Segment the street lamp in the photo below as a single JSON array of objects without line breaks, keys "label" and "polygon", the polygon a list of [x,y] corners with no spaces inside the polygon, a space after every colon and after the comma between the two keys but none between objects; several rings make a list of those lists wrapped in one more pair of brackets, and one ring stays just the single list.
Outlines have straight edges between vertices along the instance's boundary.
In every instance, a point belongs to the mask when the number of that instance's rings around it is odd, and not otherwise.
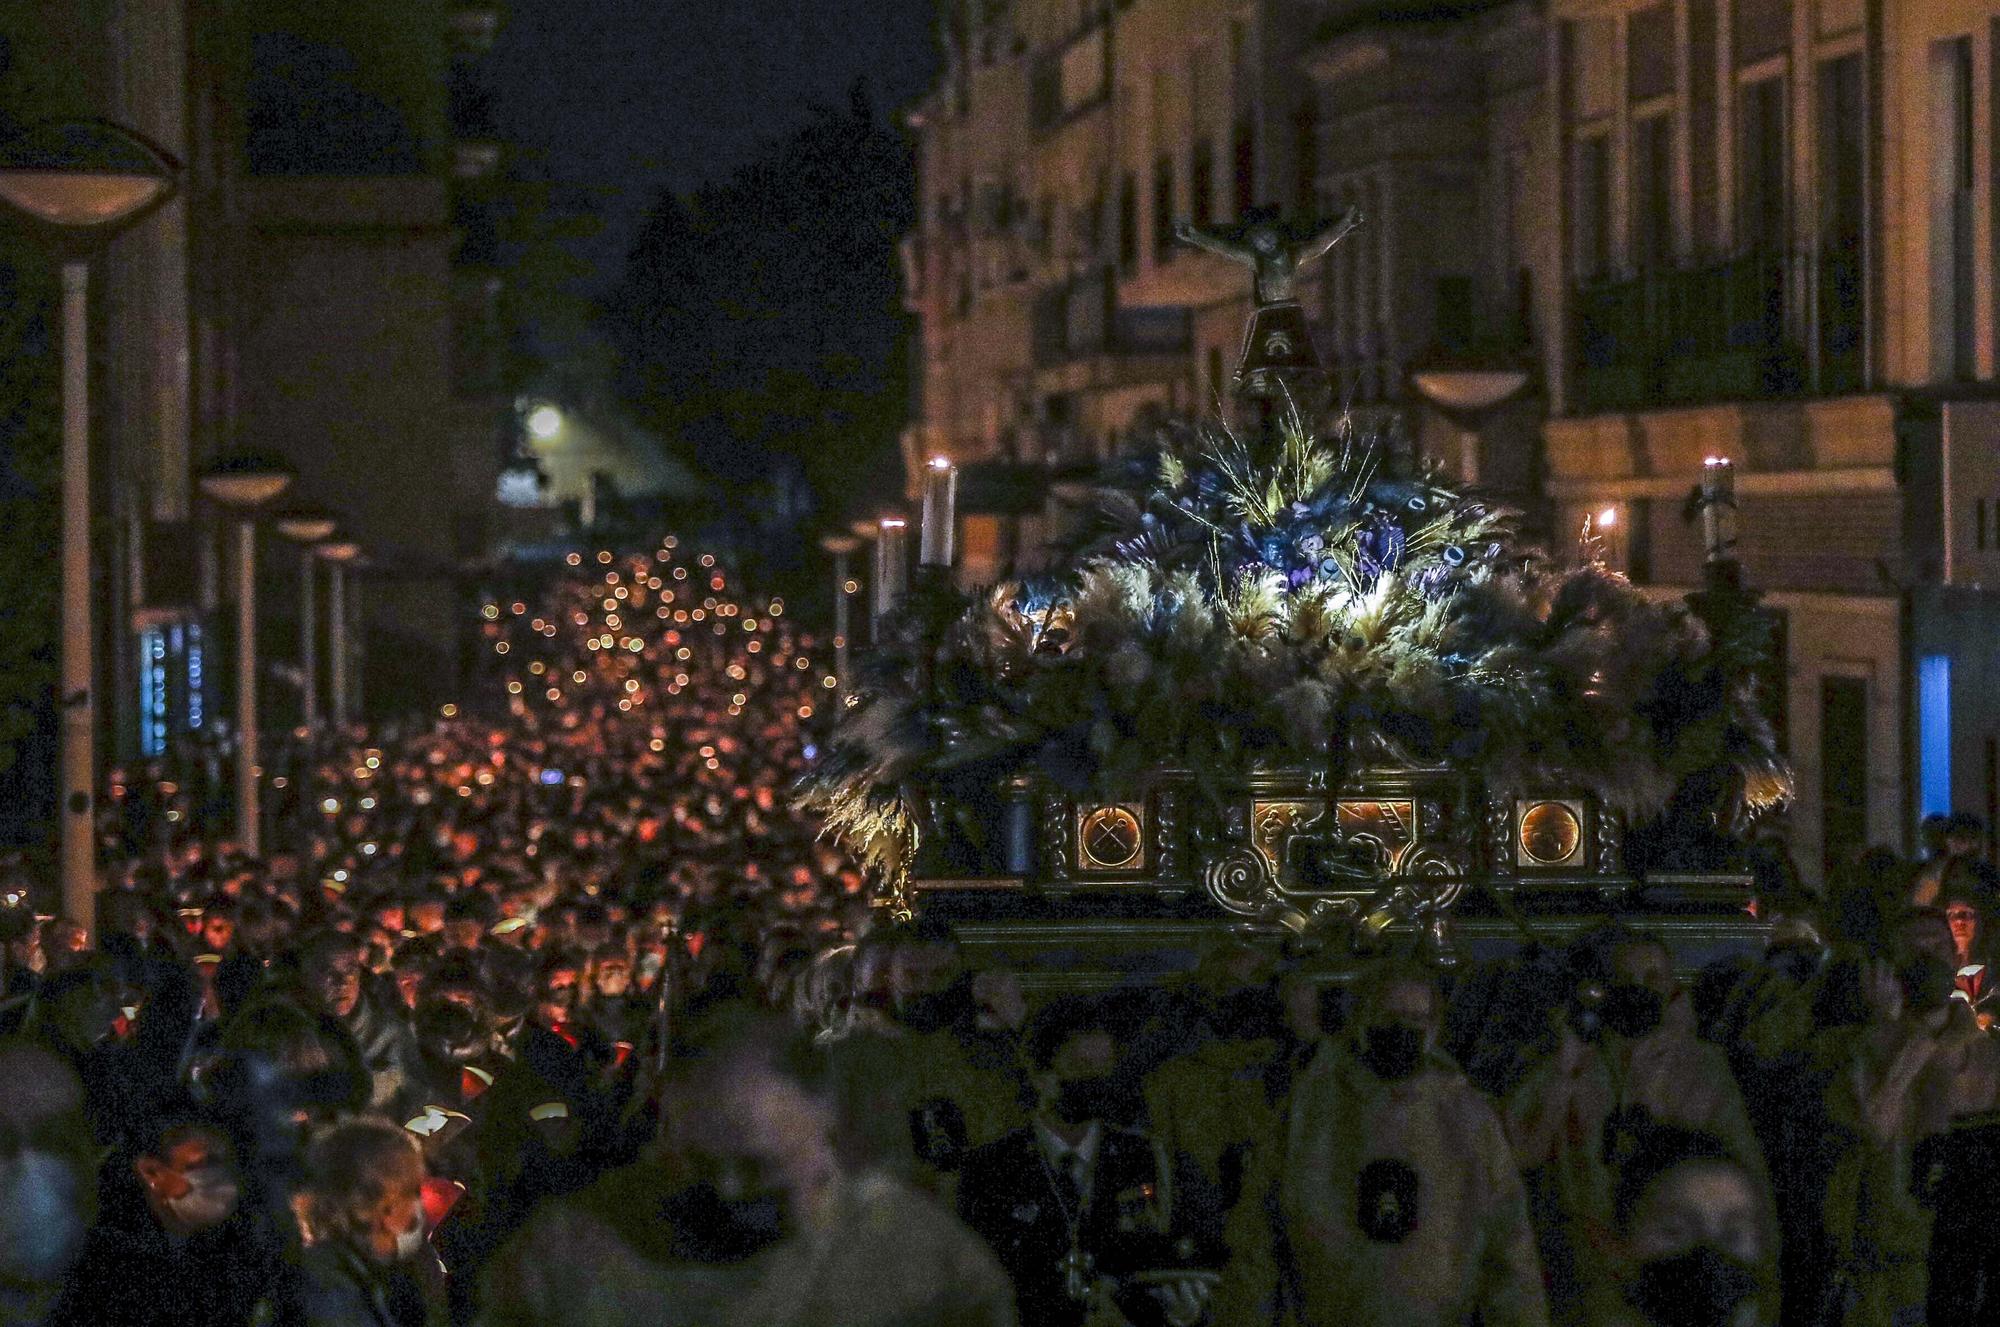
[{"label": "street lamp", "polygon": [[316,552],[329,563],[329,645],[330,693],[335,733],[344,733],[351,721],[351,704],[349,627],[346,591],[346,575],[348,567],[360,561],[363,550],[359,544],[350,540],[336,540],[319,545]]},{"label": "street lamp", "polygon": [[280,460],[242,452],[213,462],[199,477],[199,486],[206,497],[238,515],[237,725],[238,729],[237,771],[239,844],[245,855],[258,857],[261,847],[259,789],[255,595],[256,511],[285,492],[295,480],[292,470]]},{"label": "street lamp", "polygon": [[179,167],[167,154],[124,128],[99,120],[47,124],[25,131],[0,148],[0,202],[62,260],[63,406],[59,700],[61,728],[60,872],[63,914],[87,933],[94,932],[96,874],[94,813],[95,770],[94,641],[91,596],[87,292],[89,256],[94,250],[165,203],[175,190]]},{"label": "street lamp", "polygon": [[1525,367],[1508,357],[1470,352],[1435,351],[1419,360],[1409,373],[1410,384],[1459,430],[1458,478],[1467,484],[1480,482],[1479,431],[1485,417],[1526,388],[1530,376]]},{"label": "street lamp", "polygon": [[849,685],[850,633],[850,558],[861,546],[861,538],[850,534],[831,534],[820,539],[820,547],[834,557],[834,641],[838,682],[837,701],[840,710],[844,712]]},{"label": "street lamp", "polygon": [[315,742],[319,733],[317,619],[316,589],[317,573],[314,546],[331,539],[337,528],[336,518],[329,512],[317,507],[295,507],[277,516],[273,524],[281,535],[300,546],[300,656],[302,707],[301,723],[308,743]]}]

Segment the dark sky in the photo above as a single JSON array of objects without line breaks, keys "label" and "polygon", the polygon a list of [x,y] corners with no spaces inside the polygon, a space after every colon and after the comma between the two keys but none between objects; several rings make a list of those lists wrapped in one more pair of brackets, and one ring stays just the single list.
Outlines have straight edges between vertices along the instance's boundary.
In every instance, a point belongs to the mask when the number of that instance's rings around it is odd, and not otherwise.
[{"label": "dark sky", "polygon": [[761,141],[791,129],[813,101],[839,102],[857,77],[865,77],[878,103],[900,109],[928,87],[934,71],[933,0],[512,0],[492,57],[497,116],[521,174],[582,187],[601,197],[602,234],[588,245],[587,256],[599,267],[598,284],[614,279],[640,215],[663,182],[689,188],[742,162]]}]

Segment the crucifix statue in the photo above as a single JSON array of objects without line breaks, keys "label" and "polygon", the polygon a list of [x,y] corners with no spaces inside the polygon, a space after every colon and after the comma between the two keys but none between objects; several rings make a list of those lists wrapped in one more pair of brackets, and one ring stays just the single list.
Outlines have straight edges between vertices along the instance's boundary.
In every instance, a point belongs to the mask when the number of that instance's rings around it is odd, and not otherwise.
[{"label": "crucifix statue", "polygon": [[1255,303],[1259,306],[1296,302],[1295,281],[1300,271],[1314,263],[1362,222],[1361,213],[1353,207],[1335,221],[1307,226],[1280,218],[1274,209],[1252,207],[1237,223],[1199,228],[1185,219],[1176,224],[1175,235],[1180,241],[1248,266],[1254,274]]},{"label": "crucifix statue", "polygon": [[1298,276],[1361,223],[1360,211],[1352,208],[1333,222],[1304,223],[1282,218],[1274,208],[1251,208],[1234,224],[1200,227],[1183,220],[1174,227],[1178,240],[1244,265],[1253,274],[1253,305],[1234,382],[1235,394],[1248,402],[1261,402],[1265,414],[1285,399],[1309,411],[1330,385],[1312,344],[1310,323],[1295,291]]}]

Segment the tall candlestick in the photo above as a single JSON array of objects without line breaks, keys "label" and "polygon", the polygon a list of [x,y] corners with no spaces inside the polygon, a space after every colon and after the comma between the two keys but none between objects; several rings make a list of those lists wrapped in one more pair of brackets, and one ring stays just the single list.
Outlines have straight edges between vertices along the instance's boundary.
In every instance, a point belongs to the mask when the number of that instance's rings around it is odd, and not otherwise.
[{"label": "tall candlestick", "polygon": [[920,544],[920,563],[927,567],[950,567],[954,560],[955,538],[956,468],[948,458],[940,456],[930,459],[926,466]]},{"label": "tall candlestick", "polygon": [[904,519],[891,517],[879,521],[876,549],[874,616],[879,636],[881,622],[894,610],[907,591],[907,523]]},{"label": "tall candlestick", "polygon": [[1733,463],[1726,457],[1710,457],[1705,460],[1700,495],[1700,502],[1707,562],[1714,563],[1734,560],[1736,551],[1737,515]]}]

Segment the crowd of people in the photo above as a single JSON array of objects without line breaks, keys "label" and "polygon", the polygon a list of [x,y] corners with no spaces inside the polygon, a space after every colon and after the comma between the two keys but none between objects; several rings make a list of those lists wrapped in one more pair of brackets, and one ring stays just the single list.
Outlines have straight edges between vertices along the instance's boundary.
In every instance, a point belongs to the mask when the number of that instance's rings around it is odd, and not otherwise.
[{"label": "crowd of people", "polygon": [[788,801],[837,692],[831,651],[670,540],[641,556],[577,553],[555,585],[482,609],[487,683],[420,723],[322,741],[271,783],[283,811],[261,861],[236,853],[196,794],[154,768],[121,773],[105,820],[107,867],[95,936],[35,912],[33,881],[0,884],[0,1324],[297,1324],[301,1327],[604,1324],[1109,1327],[1290,1324],[1890,1327],[1984,1321],[2000,1090],[1985,930],[1998,893],[1983,824],[1965,817],[1928,826],[1924,862],[1870,853],[1819,896],[1788,888],[1759,901],[1769,946],[1682,975],[1659,937],[1611,923],[1502,961],[1438,971],[1410,959],[1285,953],[1222,937],[1182,981],[1039,999],[1005,968],[970,966],[949,928],[874,916],[860,874]]}]

